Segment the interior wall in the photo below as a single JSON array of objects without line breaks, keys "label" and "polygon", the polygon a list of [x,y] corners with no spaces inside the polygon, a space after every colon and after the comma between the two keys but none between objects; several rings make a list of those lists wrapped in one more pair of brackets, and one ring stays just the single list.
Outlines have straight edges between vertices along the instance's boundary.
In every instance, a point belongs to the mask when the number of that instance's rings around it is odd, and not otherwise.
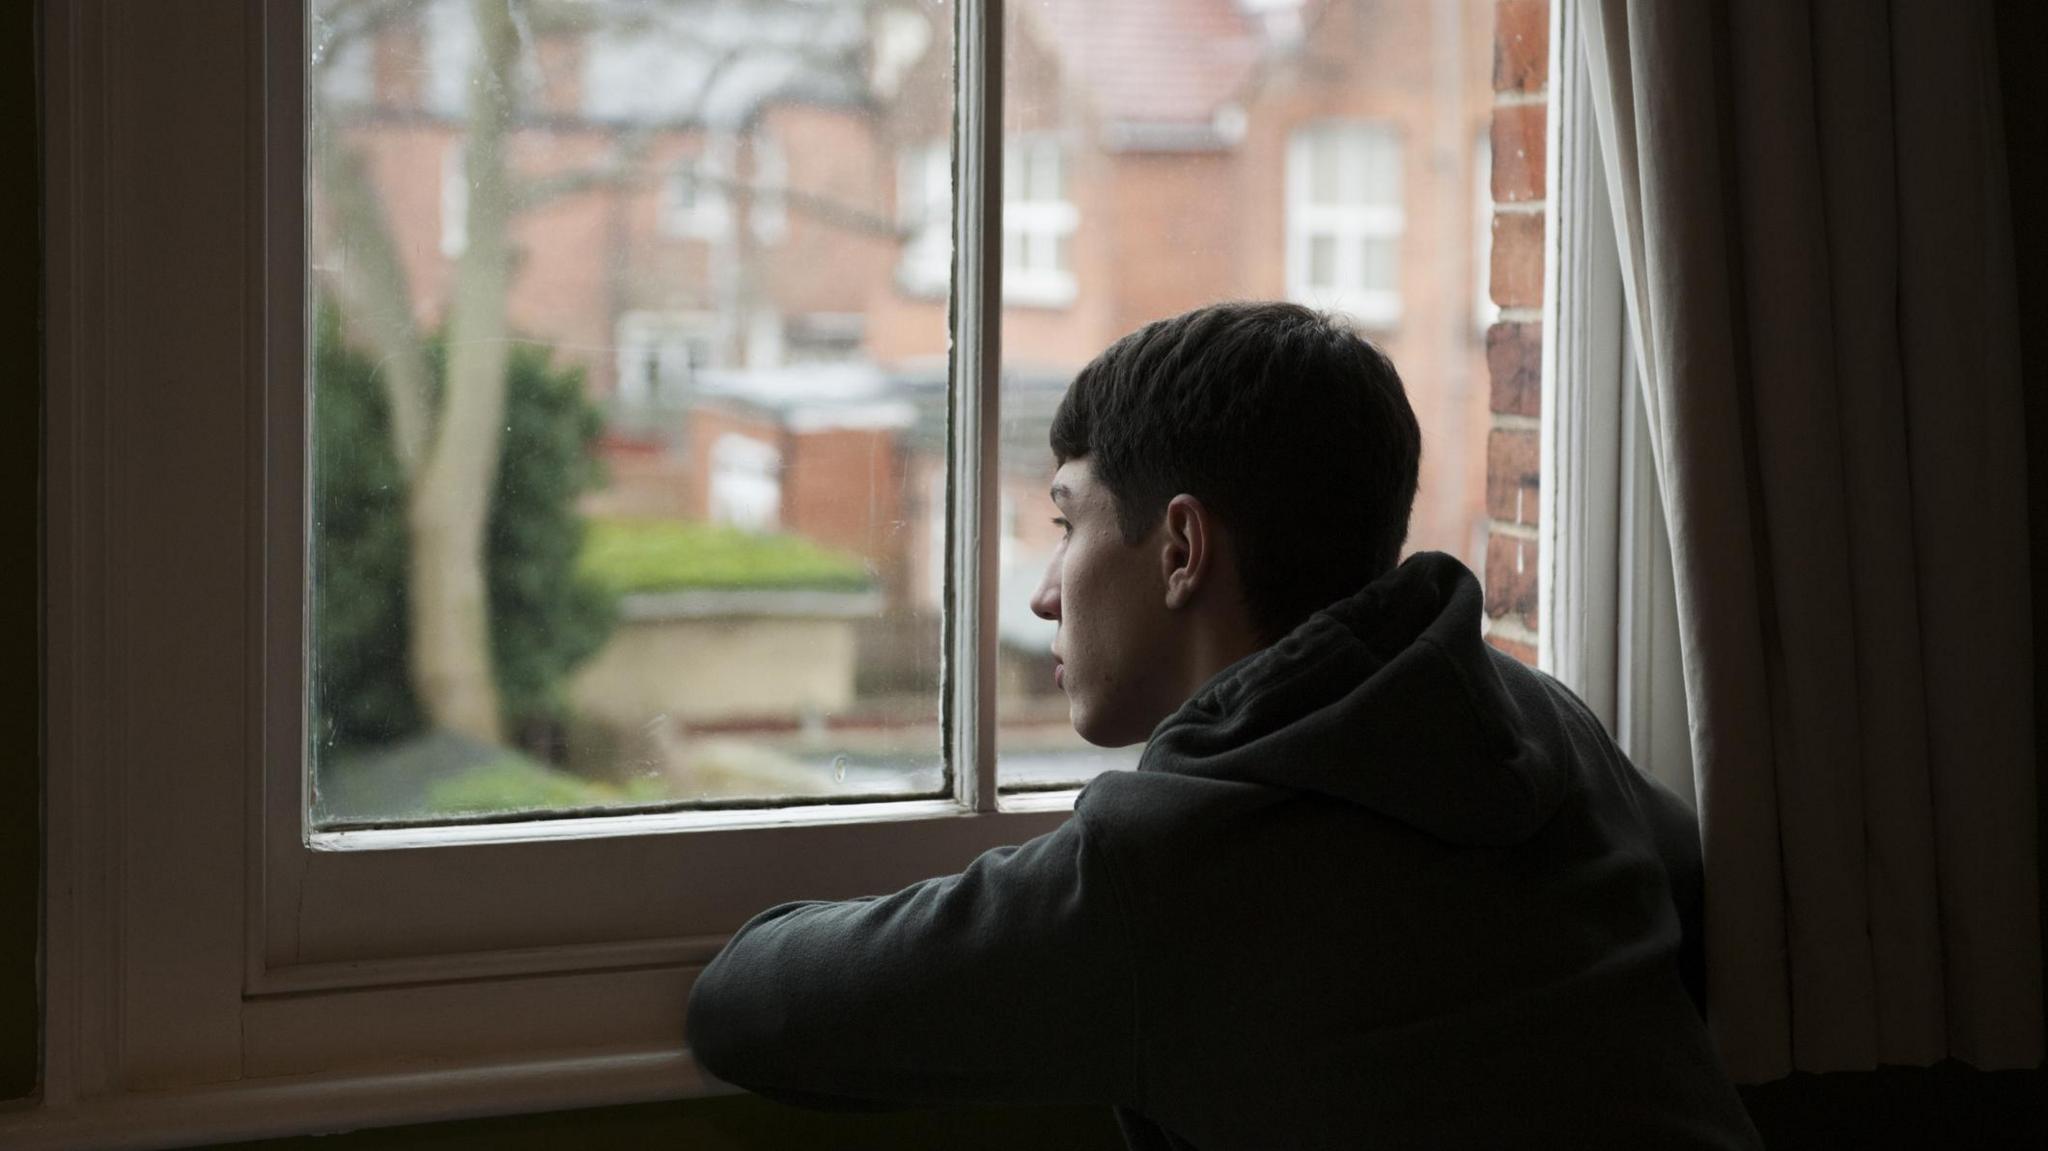
[{"label": "interior wall", "polygon": [[[2048,42],[2048,8],[2034,0],[1998,0],[1997,13],[2001,91],[2005,125],[2009,197],[2012,205],[2028,465],[2033,630],[2037,793],[2040,833],[2037,839],[2037,860],[2044,903],[2041,925],[2043,955],[2048,958],[2048,604],[2041,593],[2048,585],[2048,216],[2032,205],[2031,193],[2048,185],[2048,111],[2032,81],[2033,48]],[[2048,1029],[2048,995],[2044,995],[2044,1029]]]},{"label": "interior wall", "polygon": [[0,379],[15,382],[0,388],[0,558],[0,685],[0,811],[0,1101],[31,1094],[38,1077],[39,1005],[36,967],[40,933],[40,719],[41,715],[40,588],[41,307],[40,150],[36,128],[35,27],[39,4],[0,5],[0,152],[16,175],[0,183],[0,328]]}]

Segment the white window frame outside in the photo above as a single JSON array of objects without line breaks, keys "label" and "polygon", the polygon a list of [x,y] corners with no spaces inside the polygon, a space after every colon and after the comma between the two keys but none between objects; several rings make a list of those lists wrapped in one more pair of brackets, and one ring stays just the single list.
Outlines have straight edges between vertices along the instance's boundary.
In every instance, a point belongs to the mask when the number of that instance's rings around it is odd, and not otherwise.
[{"label": "white window frame outside", "polygon": [[[1287,290],[1291,299],[1315,307],[1346,313],[1367,327],[1386,328],[1399,324],[1403,310],[1401,289],[1402,239],[1405,232],[1406,161],[1402,139],[1396,127],[1381,120],[1323,119],[1298,124],[1289,134],[1285,166]],[[1389,146],[1395,159],[1395,199],[1389,203],[1326,204],[1313,200],[1311,151],[1315,137],[1329,135],[1344,139],[1366,139]],[[1365,283],[1359,248],[1367,240],[1392,241],[1395,251],[1393,286],[1376,288]],[[1315,239],[1332,238],[1335,258],[1335,284],[1321,285],[1311,282],[1311,252]],[[1347,157],[1341,162],[1356,163],[1358,158]]]},{"label": "white window frame outside", "polygon": [[[946,727],[952,794],[895,802],[311,833],[306,820],[304,720],[306,349],[303,9],[291,4],[117,5],[114,0],[52,0],[45,11],[47,270],[47,830],[44,1084],[37,1105],[0,1116],[0,1143],[12,1148],[113,1147],[224,1140],[721,1093],[681,1048],[682,1013],[692,976],[746,917],[777,900],[886,891],[1058,826],[1074,793],[1001,795],[995,783],[998,532],[971,529],[998,522],[1002,0],[959,3],[951,481],[945,490]],[[1546,660],[1562,669],[1599,620],[1545,639]],[[1597,470],[1546,471],[1546,491],[1590,482]],[[1576,402],[1576,374],[1546,393],[1545,412]],[[1556,533],[1598,562],[1598,529]]]}]

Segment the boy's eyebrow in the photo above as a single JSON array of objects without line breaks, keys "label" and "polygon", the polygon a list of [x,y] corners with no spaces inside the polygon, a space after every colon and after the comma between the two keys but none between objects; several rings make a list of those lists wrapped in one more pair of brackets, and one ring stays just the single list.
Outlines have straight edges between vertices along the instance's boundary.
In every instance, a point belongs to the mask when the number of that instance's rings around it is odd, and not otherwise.
[{"label": "boy's eyebrow", "polygon": [[1050,487],[1050,497],[1055,504],[1063,506],[1065,501],[1071,499],[1072,493],[1067,484],[1056,482]]}]

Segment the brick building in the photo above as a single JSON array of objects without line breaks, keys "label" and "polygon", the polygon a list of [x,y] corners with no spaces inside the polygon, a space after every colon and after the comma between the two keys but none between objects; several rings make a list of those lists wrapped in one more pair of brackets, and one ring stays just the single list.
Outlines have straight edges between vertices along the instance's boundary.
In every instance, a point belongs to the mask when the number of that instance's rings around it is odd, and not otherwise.
[{"label": "brick building", "polygon": [[[1533,614],[1533,520],[1536,308],[1541,292],[1542,50],[1526,33],[1547,23],[1543,0],[1505,0],[1497,52],[1495,0],[1049,0],[1010,5],[1005,186],[1003,630],[1021,654],[1050,638],[1022,603],[1053,542],[1044,421],[1075,368],[1141,322],[1222,298],[1290,298],[1348,313],[1399,365],[1425,433],[1425,465],[1409,546],[1453,551]],[[530,193],[515,217],[510,328],[579,364],[610,417],[605,449],[613,482],[590,503],[594,513],[710,519],[796,533],[867,558],[899,618],[931,617],[938,605],[950,241],[951,8],[933,5],[760,3],[571,6],[526,33],[509,163]],[[363,156],[390,223],[419,320],[431,326],[444,312],[464,237],[466,100],[475,51],[464,0],[439,0],[338,43],[315,80],[329,128]],[[1532,642],[1534,615],[1504,620],[1503,642]],[[348,258],[342,242],[315,261]]]}]

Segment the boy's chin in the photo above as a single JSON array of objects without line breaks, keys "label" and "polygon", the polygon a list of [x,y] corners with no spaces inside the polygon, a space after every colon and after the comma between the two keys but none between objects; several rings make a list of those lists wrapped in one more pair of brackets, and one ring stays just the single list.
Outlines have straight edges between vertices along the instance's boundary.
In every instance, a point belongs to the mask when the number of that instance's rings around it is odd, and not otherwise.
[{"label": "boy's chin", "polygon": [[1092,714],[1078,702],[1070,699],[1070,721],[1076,732],[1089,744],[1106,749],[1123,748],[1143,743],[1149,735],[1149,728],[1139,730],[1135,724],[1119,723],[1116,717],[1105,717]]}]

